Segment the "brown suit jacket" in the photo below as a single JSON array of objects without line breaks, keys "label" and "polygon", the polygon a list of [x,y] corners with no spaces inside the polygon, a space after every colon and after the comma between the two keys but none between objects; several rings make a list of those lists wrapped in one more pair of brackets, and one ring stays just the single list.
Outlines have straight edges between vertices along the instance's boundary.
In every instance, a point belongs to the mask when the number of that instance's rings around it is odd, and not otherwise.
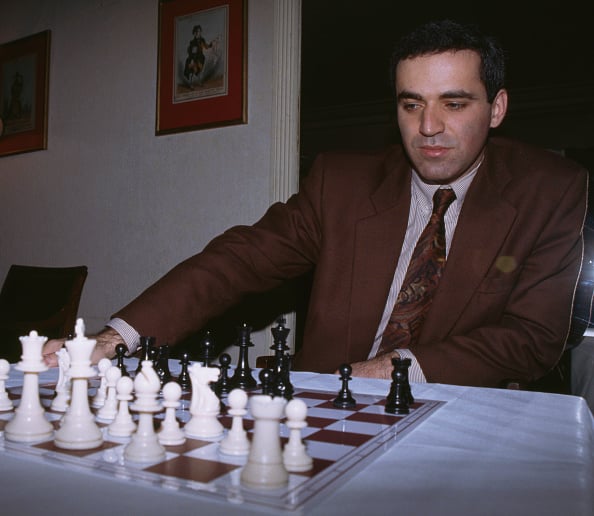
[{"label": "brown suit jacket", "polygon": [[[203,252],[181,263],[117,314],[144,335],[155,335],[159,341],[174,342],[199,329],[211,318],[239,301],[244,294],[268,290],[315,267],[315,273],[304,333],[304,344],[295,361],[298,368],[331,373],[343,362],[365,361],[381,318],[406,229],[410,200],[411,169],[400,147],[394,147],[379,154],[336,153],[320,155],[296,196],[272,206],[261,220],[252,227],[235,227],[213,240]],[[412,348],[429,382],[498,386],[505,378],[532,381],[546,373],[561,356],[569,327],[574,291],[582,259],[582,231],[587,195],[587,171],[555,154],[510,141],[497,139],[489,141],[484,161],[467,193],[442,279],[417,345]]]}]

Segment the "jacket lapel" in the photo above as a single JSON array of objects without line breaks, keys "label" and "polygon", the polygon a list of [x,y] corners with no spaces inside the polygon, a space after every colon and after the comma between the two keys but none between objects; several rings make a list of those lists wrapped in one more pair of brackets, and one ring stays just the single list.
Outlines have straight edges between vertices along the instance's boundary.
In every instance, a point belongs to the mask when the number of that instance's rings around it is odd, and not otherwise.
[{"label": "jacket lapel", "polygon": [[[370,197],[367,214],[363,215],[356,226],[352,291],[349,324],[349,356],[365,359],[370,349],[382,315],[407,227],[410,203],[410,171],[405,162],[397,166],[387,164],[388,170],[385,178],[381,185]],[[364,350],[360,343],[369,343],[369,347]]]}]

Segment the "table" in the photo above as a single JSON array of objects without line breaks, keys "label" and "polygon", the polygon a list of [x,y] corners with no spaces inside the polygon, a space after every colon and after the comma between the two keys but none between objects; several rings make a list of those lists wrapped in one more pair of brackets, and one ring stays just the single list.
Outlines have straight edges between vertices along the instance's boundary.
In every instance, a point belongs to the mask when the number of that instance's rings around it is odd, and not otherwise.
[{"label": "table", "polygon": [[[445,401],[444,405],[413,431],[307,513],[314,515],[387,514],[404,515],[436,514],[453,515],[594,515],[594,428],[592,415],[584,399],[579,397],[519,391],[463,387],[437,384],[412,384],[415,397]],[[246,507],[204,500],[199,497],[61,467],[53,463],[38,463],[29,458],[8,455],[0,450],[0,506],[3,514],[38,515],[79,514],[103,516],[113,514],[165,515],[169,516],[195,514],[205,515],[252,514]],[[329,390],[340,386],[335,376],[310,373],[292,373],[292,380],[296,387]],[[388,381],[355,378],[350,386],[353,393],[386,394],[390,385]],[[19,383],[19,373],[12,371],[8,385]],[[56,371],[51,370],[41,375],[40,381],[44,381],[44,374],[55,379]]]},{"label": "table", "polygon": [[582,342],[577,347],[572,350],[571,365],[572,393],[584,398],[594,414],[594,329],[588,329]]}]

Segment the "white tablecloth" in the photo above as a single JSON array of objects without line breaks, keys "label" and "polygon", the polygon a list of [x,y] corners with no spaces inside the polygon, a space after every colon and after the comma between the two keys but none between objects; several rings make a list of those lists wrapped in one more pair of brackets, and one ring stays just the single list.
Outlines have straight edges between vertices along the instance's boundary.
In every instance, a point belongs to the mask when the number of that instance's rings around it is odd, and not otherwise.
[{"label": "white tablecloth", "polygon": [[[384,514],[407,515],[579,515],[590,516],[594,514],[594,428],[591,414],[585,401],[579,397],[517,391],[471,388],[434,384],[412,385],[415,397],[448,402],[412,432],[306,513],[320,515],[369,515]],[[50,463],[40,465],[27,457],[19,458],[0,452],[0,513],[26,515],[88,515],[107,516],[123,514],[167,516],[197,514],[248,514],[246,507],[203,500],[199,497],[92,474],[85,470],[76,471]],[[292,379],[295,386],[316,389],[339,389],[340,383],[335,376],[293,372]],[[354,379],[350,386],[353,393],[387,394],[389,381]],[[20,380],[13,373],[9,385]]]},{"label": "white tablecloth", "polygon": [[572,369],[571,373],[572,377],[572,393],[584,398],[594,414],[594,330],[588,329],[586,336],[579,346],[572,351]]}]

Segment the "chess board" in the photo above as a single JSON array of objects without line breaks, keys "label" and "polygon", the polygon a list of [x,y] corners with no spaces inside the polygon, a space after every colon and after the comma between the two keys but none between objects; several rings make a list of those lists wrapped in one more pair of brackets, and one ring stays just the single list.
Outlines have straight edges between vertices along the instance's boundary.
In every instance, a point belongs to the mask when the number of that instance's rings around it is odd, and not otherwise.
[{"label": "chess board", "polygon": [[[19,455],[25,454],[36,460],[55,462],[67,467],[104,475],[124,481],[142,482],[168,490],[172,489],[233,504],[244,504],[274,513],[302,510],[325,494],[331,493],[338,483],[342,484],[417,426],[444,403],[430,400],[416,400],[408,415],[392,415],[384,411],[385,399],[377,396],[352,393],[358,403],[354,409],[337,409],[331,404],[337,393],[297,389],[293,396],[304,401],[308,407],[307,425],[301,432],[314,463],[312,471],[289,474],[289,486],[279,489],[255,489],[246,487],[240,483],[240,472],[248,457],[227,456],[219,452],[218,440],[187,439],[183,445],[166,447],[166,458],[155,463],[143,464],[126,461],[123,455],[128,439],[117,438],[107,434],[107,425],[101,425],[106,440],[98,449],[79,451],[64,450],[55,446],[53,440],[32,444],[15,443],[3,439],[3,429],[12,416],[13,412],[0,412],[0,446],[7,453]],[[49,420],[57,427],[62,414],[49,409],[55,385],[45,384],[40,386],[40,398]],[[190,393],[184,393],[177,415],[182,425],[189,420]],[[230,429],[232,419],[223,409],[220,419],[225,428]],[[249,432],[253,431],[254,422],[249,413],[244,418],[244,428]],[[280,432],[283,445],[288,439],[289,429],[281,422]],[[18,401],[21,387],[8,389],[10,398]],[[98,383],[91,379],[89,395],[93,395]]]}]

